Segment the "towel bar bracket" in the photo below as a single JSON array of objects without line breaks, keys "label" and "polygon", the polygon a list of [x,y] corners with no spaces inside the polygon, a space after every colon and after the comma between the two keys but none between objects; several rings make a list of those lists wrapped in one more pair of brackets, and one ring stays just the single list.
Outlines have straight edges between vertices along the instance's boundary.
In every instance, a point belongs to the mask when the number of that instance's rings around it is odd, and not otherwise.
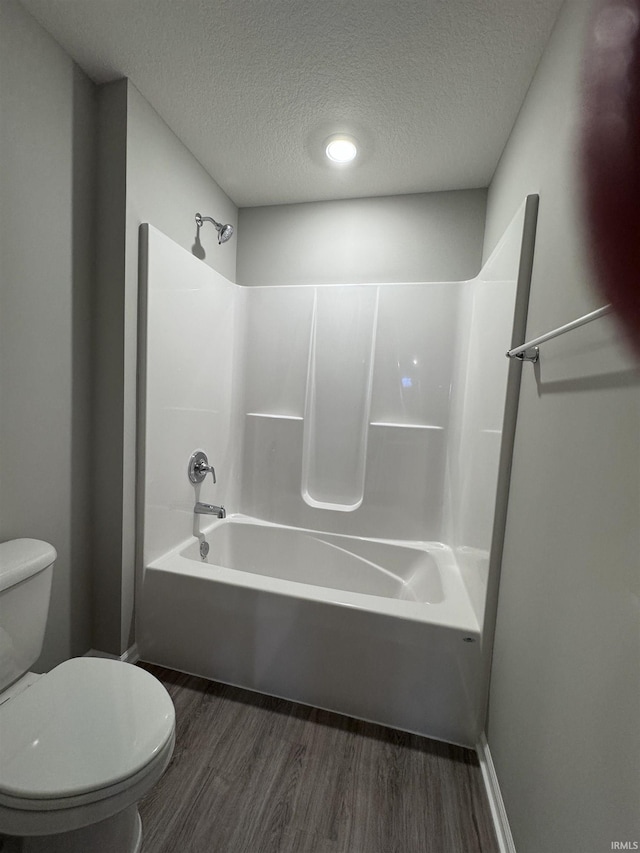
[{"label": "towel bar bracket", "polygon": [[539,347],[531,347],[522,352],[512,354],[510,350],[505,354],[507,358],[515,358],[523,362],[526,361],[536,363],[539,361]]}]

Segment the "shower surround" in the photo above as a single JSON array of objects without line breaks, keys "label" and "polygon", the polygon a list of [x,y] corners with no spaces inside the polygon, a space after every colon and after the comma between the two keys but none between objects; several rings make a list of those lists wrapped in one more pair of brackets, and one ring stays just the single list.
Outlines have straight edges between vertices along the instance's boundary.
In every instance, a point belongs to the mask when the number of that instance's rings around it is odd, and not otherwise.
[{"label": "shower surround", "polygon": [[[524,204],[478,278],[467,282],[355,285],[238,287],[222,277],[152,227],[142,225],[144,378],[141,411],[142,554],[137,599],[137,637],[142,658],[151,662],[469,746],[475,745],[479,733],[488,573],[509,364],[503,353],[511,345],[525,211]],[[187,462],[194,449],[205,449],[218,476],[195,486],[186,477]],[[226,520],[193,514],[196,500],[226,505]],[[199,545],[206,540],[210,551],[202,558]]]}]

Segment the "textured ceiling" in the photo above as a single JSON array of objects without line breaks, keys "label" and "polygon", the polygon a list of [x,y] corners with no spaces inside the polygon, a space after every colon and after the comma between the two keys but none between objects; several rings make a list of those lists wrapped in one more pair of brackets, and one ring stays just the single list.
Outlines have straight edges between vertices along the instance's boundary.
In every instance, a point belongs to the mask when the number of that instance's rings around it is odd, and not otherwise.
[{"label": "textured ceiling", "polygon": [[[24,4],[96,83],[128,77],[238,206],[396,194],[484,186],[488,185],[563,0],[21,0]],[[361,144],[361,155],[352,168],[334,168],[324,159],[322,141],[335,131],[349,131]]]}]

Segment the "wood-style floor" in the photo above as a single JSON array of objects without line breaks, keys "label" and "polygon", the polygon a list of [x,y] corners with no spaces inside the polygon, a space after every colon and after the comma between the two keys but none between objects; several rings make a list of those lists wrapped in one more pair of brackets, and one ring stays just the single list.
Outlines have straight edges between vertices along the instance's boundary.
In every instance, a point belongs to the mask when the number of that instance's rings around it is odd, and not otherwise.
[{"label": "wood-style floor", "polygon": [[445,744],[153,666],[144,665],[164,683],[176,705],[177,739],[173,760],[162,779],[140,806],[144,832],[143,853],[498,853],[475,752]]}]

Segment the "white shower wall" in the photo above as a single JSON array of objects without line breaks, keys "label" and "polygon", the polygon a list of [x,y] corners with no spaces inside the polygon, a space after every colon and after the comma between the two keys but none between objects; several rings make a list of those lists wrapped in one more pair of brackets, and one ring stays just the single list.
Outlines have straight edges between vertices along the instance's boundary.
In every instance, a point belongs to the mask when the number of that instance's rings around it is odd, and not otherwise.
[{"label": "white shower wall", "polygon": [[[146,316],[144,369],[142,375],[144,405],[141,414],[144,436],[144,470],[139,478],[143,484],[144,560],[155,559],[192,534],[198,518],[193,513],[195,499],[214,503],[236,499],[229,485],[234,482],[233,397],[235,371],[242,365],[234,350],[240,306],[237,287],[152,227],[143,224],[141,229],[144,276],[148,283],[142,314]],[[194,449],[205,449],[216,470],[218,485],[214,485],[210,477],[194,489],[187,476],[188,460]]]},{"label": "white shower wall", "polygon": [[[142,226],[147,245],[146,362],[144,476],[144,565],[210,525],[211,517],[193,515],[195,499],[225,505],[229,514],[240,513],[282,524],[376,538],[444,542],[454,549],[481,624],[494,509],[507,372],[505,353],[510,344],[523,218],[521,212],[478,278],[468,282],[353,285],[239,287],[223,278],[150,226]],[[215,486],[209,478],[195,489],[186,478],[187,461],[194,449],[205,449],[219,477]]]},{"label": "white shower wall", "polygon": [[440,541],[450,387],[452,378],[458,295],[455,285],[433,283],[356,286],[293,286],[246,289],[245,380],[239,394],[245,423],[241,470],[240,512],[283,524],[382,538]]},{"label": "white shower wall", "polygon": [[480,623],[484,612],[492,539],[509,362],[504,353],[511,345],[525,211],[523,204],[477,277],[461,285],[456,363],[451,399],[451,427],[448,439],[448,474],[446,480],[446,518],[444,539],[452,548]]}]

